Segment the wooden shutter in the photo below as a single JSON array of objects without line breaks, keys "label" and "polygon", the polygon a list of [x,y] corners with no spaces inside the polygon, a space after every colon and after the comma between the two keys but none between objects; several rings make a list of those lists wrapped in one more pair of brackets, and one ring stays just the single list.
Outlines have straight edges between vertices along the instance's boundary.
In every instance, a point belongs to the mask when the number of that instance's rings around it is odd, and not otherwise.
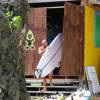
[{"label": "wooden shutter", "polygon": [[71,76],[79,76],[79,75],[84,73],[84,7],[78,5],[67,3],[65,3],[64,14],[64,34],[63,49],[62,55],[61,68],[61,73],[62,75]]},{"label": "wooden shutter", "polygon": [[46,38],[46,8],[35,8],[31,9],[28,13],[28,17],[27,24],[28,29],[31,29],[35,37],[35,50],[25,50],[25,75],[32,75],[34,72],[36,66],[40,58],[39,54],[38,53],[38,48],[41,44],[41,41]]}]

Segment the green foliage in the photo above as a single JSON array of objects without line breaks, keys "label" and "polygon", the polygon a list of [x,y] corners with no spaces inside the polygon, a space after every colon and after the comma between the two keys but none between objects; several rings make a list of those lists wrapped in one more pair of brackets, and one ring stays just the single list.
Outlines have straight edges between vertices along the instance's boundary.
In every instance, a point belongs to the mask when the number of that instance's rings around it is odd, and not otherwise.
[{"label": "green foliage", "polygon": [[23,60],[23,53],[22,49],[20,45],[20,40],[22,36],[21,31],[25,21],[24,21],[26,17],[26,15],[25,17],[26,13],[28,4],[26,1],[28,0],[15,0],[15,2],[14,3],[10,2],[10,0],[7,1],[9,2],[0,2],[0,49],[1,47],[0,52],[0,67],[6,67],[6,68],[10,67],[14,68],[12,67],[18,68],[22,67],[23,63],[22,58]]},{"label": "green foliage", "polygon": [[17,29],[21,29],[22,27],[22,17],[20,16],[14,16],[12,19],[11,24],[12,22],[12,26],[13,26]]},{"label": "green foliage", "polygon": [[13,12],[6,12],[8,13],[4,13],[4,15],[6,19],[7,20],[5,24],[8,25],[8,26],[10,29],[15,28],[18,30],[22,28],[22,17],[18,15],[19,16],[14,16],[13,18]]}]

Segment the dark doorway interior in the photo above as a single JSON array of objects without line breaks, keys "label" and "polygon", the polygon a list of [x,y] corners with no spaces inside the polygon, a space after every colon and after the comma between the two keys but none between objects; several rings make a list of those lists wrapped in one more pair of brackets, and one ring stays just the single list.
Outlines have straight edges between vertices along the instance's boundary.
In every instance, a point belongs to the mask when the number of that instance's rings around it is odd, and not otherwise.
[{"label": "dark doorway interior", "polygon": [[[47,42],[49,46],[50,44],[57,35],[58,33],[62,33],[63,31],[63,20],[64,12],[64,8],[48,8],[47,11]],[[58,65],[53,72],[53,75],[59,75],[60,70],[60,66]]]},{"label": "dark doorway interior", "polygon": [[47,38],[48,46],[56,36],[58,33],[62,33],[63,31],[63,23],[64,9],[62,8],[48,8],[47,11]]}]

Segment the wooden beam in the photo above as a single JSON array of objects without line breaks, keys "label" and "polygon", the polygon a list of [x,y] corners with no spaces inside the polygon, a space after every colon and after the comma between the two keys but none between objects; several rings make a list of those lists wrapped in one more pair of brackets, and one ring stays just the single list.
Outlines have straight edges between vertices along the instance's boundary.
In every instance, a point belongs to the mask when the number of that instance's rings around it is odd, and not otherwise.
[{"label": "wooden beam", "polygon": [[100,6],[100,1],[97,1],[89,0],[88,3],[91,4],[97,5]]},{"label": "wooden beam", "polygon": [[99,10],[100,12],[100,1],[96,1],[88,0],[86,4],[86,5],[91,7],[95,9],[95,10]]},{"label": "wooden beam", "polygon": [[64,6],[58,6],[56,7],[47,7],[45,8],[51,9],[55,9],[64,8]]},{"label": "wooden beam", "polygon": [[28,3],[41,3],[54,2],[59,2],[72,1],[80,1],[78,0],[28,0]]}]

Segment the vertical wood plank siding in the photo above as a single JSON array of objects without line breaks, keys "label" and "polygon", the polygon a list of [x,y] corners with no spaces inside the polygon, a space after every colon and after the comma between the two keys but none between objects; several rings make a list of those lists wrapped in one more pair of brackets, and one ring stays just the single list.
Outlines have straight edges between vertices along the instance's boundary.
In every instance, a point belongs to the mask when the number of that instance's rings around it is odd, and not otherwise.
[{"label": "vertical wood plank siding", "polygon": [[79,76],[79,75],[84,73],[84,68],[83,70],[84,66],[84,8],[81,6],[76,5],[68,3],[65,3],[64,14],[64,34],[63,49],[62,55],[61,68],[61,73],[62,75],[71,76]]},{"label": "vertical wood plank siding", "polygon": [[46,8],[35,8],[31,9],[28,13],[28,17],[27,24],[28,29],[31,29],[35,37],[35,50],[25,50],[25,73],[26,77],[28,75],[32,75],[34,72],[36,66],[40,58],[40,56],[38,54],[38,48],[41,44],[42,39],[45,39],[46,37]]}]

